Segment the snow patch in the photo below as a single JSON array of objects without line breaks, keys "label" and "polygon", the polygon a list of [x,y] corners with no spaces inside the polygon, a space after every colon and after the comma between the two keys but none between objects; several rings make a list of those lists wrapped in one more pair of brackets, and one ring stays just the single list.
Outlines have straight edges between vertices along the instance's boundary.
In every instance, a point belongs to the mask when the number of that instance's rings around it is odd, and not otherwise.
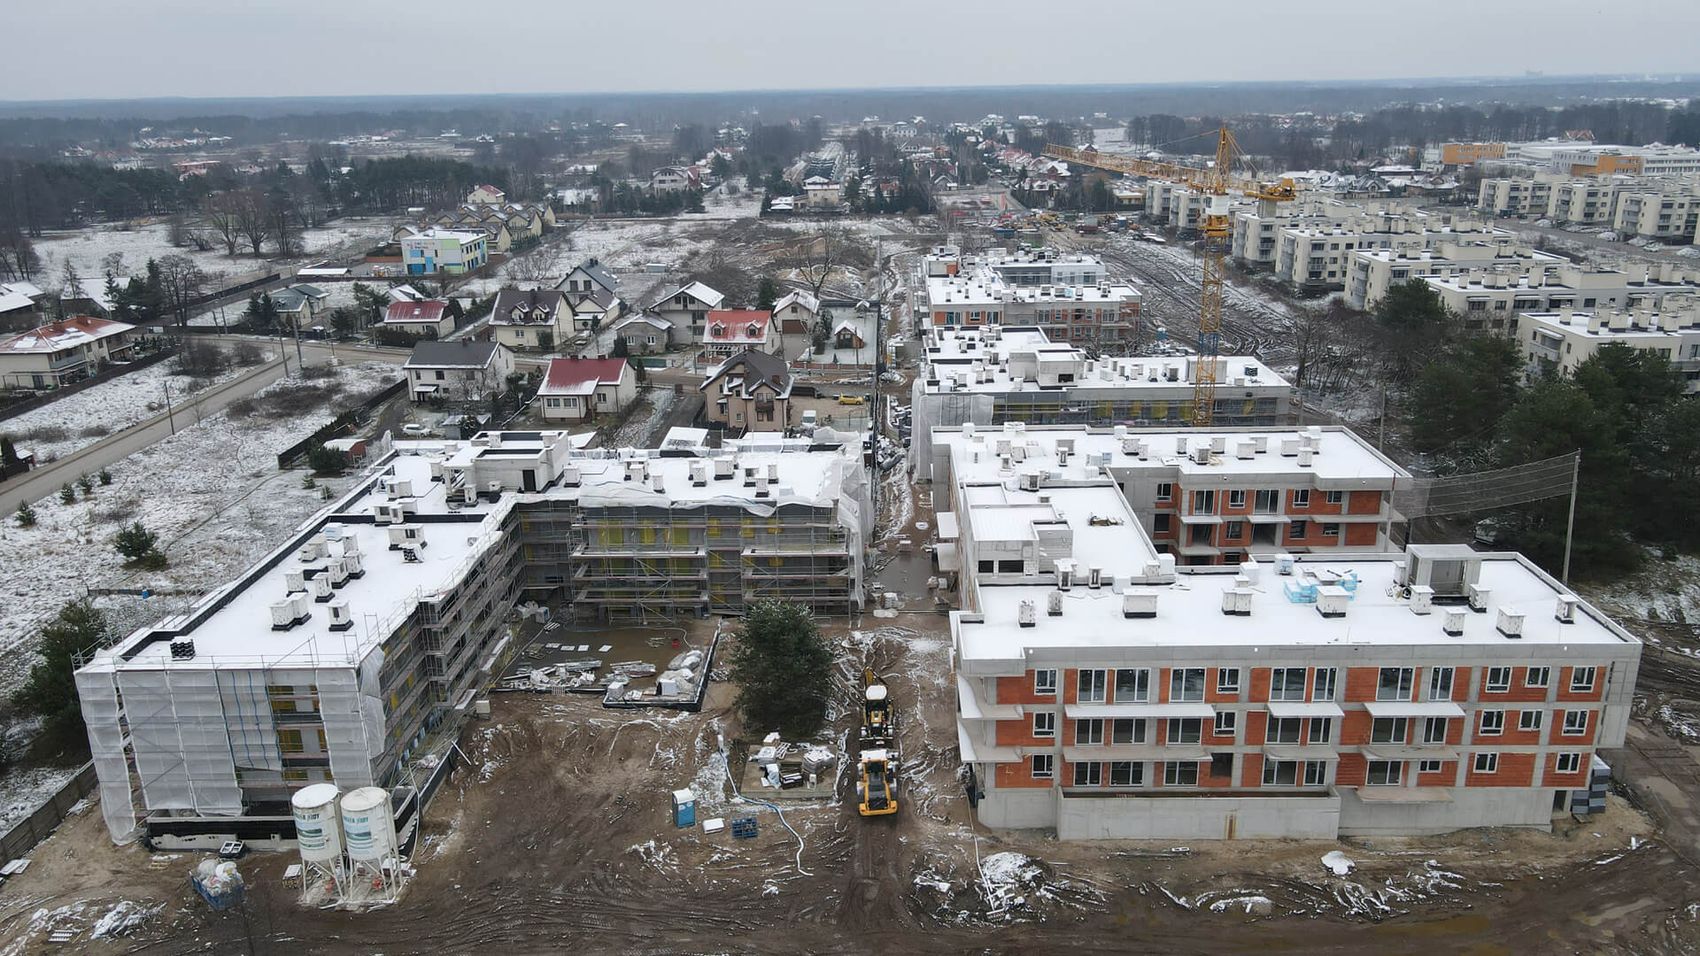
[{"label": "snow patch", "polygon": [[1322,864],[1337,876],[1348,876],[1356,867],[1356,863],[1339,850],[1326,853],[1321,859]]}]

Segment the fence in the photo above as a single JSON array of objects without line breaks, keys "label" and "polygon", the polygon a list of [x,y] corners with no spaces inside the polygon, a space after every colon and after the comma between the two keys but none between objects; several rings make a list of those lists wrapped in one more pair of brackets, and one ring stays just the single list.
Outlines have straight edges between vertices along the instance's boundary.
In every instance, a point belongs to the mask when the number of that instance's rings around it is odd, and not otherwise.
[{"label": "fence", "polygon": [[0,860],[10,860],[24,856],[53,832],[66,817],[72,807],[95,791],[98,779],[91,761],[81,767],[77,773],[27,817],[12,826],[0,839]]},{"label": "fence", "polygon": [[121,365],[115,365],[95,375],[77,382],[59,387],[35,398],[12,403],[0,409],[0,420],[5,420],[45,406],[59,399],[125,374],[151,366],[176,354],[176,350],[172,348],[155,352]]},{"label": "fence", "polygon": [[408,386],[406,377],[367,397],[360,405],[347,409],[309,436],[280,452],[277,457],[279,470],[286,470],[297,460],[328,440],[341,436],[365,420],[366,412],[400,394]]}]

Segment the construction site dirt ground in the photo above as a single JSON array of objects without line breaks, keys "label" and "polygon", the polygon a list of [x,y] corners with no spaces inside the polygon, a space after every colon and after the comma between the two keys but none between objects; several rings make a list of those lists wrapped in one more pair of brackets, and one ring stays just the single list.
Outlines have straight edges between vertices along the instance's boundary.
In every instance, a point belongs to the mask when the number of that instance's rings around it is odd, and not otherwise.
[{"label": "construction site dirt ground", "polygon": [[[841,774],[836,799],[785,807],[785,827],[772,810],[735,802],[725,769],[763,734],[739,731],[729,684],[715,684],[702,713],[609,711],[590,698],[513,694],[495,698],[492,718],[470,723],[459,743],[466,757],[428,809],[413,860],[418,873],[397,905],[363,913],[302,908],[282,876],[292,854],[252,854],[240,864],[249,886],[245,907],[215,914],[193,894],[186,879],[199,855],[113,847],[95,810],[82,810],[32,854],[31,867],[0,889],[0,956],[34,953],[546,953],[582,948],[621,953],[1242,952],[1693,952],[1700,949],[1700,894],[1693,888],[1698,790],[1694,751],[1638,725],[1623,766],[1649,787],[1646,804],[1668,821],[1663,830],[1619,797],[1605,814],[1583,823],[1564,820],[1554,833],[1496,830],[1425,839],[1206,843],[1186,849],[1151,843],[1060,843],[1040,832],[990,832],[973,826],[957,774],[946,618],[924,613],[825,625],[840,651],[831,731],[820,740],[841,754],[854,738],[853,687],[864,663],[886,675],[900,711],[901,813],[870,821],[855,815],[850,778]],[[698,793],[698,818],[755,816],[760,833],[750,840],[671,825],[668,794],[686,785]],[[1342,850],[1358,867],[1337,877],[1320,860]],[[69,944],[48,943],[54,929],[73,931]]]}]

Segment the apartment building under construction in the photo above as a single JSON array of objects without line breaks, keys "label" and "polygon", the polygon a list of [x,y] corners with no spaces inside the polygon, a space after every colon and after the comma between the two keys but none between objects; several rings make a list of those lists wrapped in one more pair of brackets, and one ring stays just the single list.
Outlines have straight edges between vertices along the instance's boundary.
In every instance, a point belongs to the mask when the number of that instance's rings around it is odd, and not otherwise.
[{"label": "apartment building under construction", "polygon": [[142,629],[96,654],[75,674],[108,827],[115,840],[130,839],[145,825],[268,814],[286,817],[290,793],[310,783],[389,786],[407,777],[414,758],[437,729],[453,730],[512,652],[514,608],[522,599],[556,607],[559,614],[591,620],[650,620],[736,611],[766,596],[802,601],[820,613],[845,613],[861,604],[863,551],[871,519],[860,447],[774,440],[758,449],[583,450],[562,432],[484,433],[465,443],[405,442],[354,490],[306,523],[276,551],[178,616]]}]

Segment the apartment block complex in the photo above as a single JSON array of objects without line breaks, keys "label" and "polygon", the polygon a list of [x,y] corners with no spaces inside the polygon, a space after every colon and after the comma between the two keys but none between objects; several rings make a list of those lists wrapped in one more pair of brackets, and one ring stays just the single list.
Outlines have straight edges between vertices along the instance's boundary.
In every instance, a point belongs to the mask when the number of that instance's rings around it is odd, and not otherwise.
[{"label": "apartment block complex", "polygon": [[1351,254],[1345,292],[1346,303],[1354,309],[1369,309],[1382,299],[1393,285],[1415,278],[1450,278],[1468,274],[1472,271],[1527,275],[1550,276],[1571,262],[1566,258],[1534,249],[1515,241],[1508,235],[1498,235],[1490,240],[1444,241],[1424,250],[1386,249],[1359,250]]},{"label": "apartment block complex", "polygon": [[[935,428],[1015,422],[1037,425],[1151,425],[1188,424],[1199,358],[1188,355],[1093,359],[1075,345],[1053,342],[1038,328],[989,326],[978,328],[935,328],[926,330],[924,368],[912,385],[912,462],[923,481],[928,477],[932,458],[932,433]],[[1253,357],[1231,356],[1216,358],[1217,393],[1213,421],[1221,427],[1288,425],[1296,413],[1296,392],[1286,380]]]},{"label": "apartment block complex", "polygon": [[177,617],[138,631],[89,660],[76,675],[108,828],[116,840],[128,839],[146,817],[231,816],[280,808],[301,785],[331,781],[344,788],[395,783],[422,742],[443,723],[460,720],[512,650],[510,620],[520,599],[555,605],[562,616],[594,620],[645,620],[741,609],[748,600],[781,595],[828,614],[858,607],[869,510],[860,450],[775,441],[761,448],[582,451],[559,432],[491,432],[464,443],[405,443],[357,488],[299,529],[284,546]]},{"label": "apartment block complex", "polygon": [[[1036,429],[966,430],[934,436],[950,511],[941,510],[939,556],[960,568],[962,608],[950,616],[958,701],[958,741],[979,821],[991,826],[1052,828],[1063,839],[1334,838],[1341,835],[1420,834],[1474,826],[1548,827],[1554,812],[1587,805],[1595,751],[1623,741],[1640,650],[1637,640],[1516,554],[1481,554],[1460,546],[1414,546],[1404,552],[1345,549],[1255,556],[1218,568],[1182,566],[1147,533],[1145,495],[1182,489],[1125,465],[1173,440],[1194,442],[1179,459],[1214,462],[1214,440],[1130,431],[1099,434]],[[1333,460],[1337,481],[1365,481],[1371,499],[1388,471],[1352,448],[1349,433],[1290,432],[1312,456],[1294,472]],[[1223,474],[1258,459],[1252,434],[1224,438]],[[1349,512],[1359,508],[1358,488],[1347,488],[1338,504]],[[1195,475],[1188,497],[1211,489]],[[1115,446],[1106,465],[1095,441]]]},{"label": "apartment block complex", "polygon": [[1601,227],[1627,237],[1653,238],[1668,242],[1694,242],[1700,218],[1700,175],[1690,173],[1669,176],[1621,175],[1594,177],[1541,172],[1529,177],[1495,177],[1481,180],[1477,209],[1493,215],[1548,219],[1559,224]]},{"label": "apartment block complex", "polygon": [[1572,310],[1625,309],[1683,310],[1700,289],[1700,275],[1666,263],[1629,273],[1609,268],[1589,268],[1571,265],[1523,274],[1473,269],[1446,277],[1425,277],[1423,281],[1436,292],[1448,309],[1462,316],[1466,328],[1485,328],[1515,332],[1518,313]]},{"label": "apartment block complex", "polygon": [[1128,283],[1110,280],[1101,261],[1083,256],[1064,256],[1049,250],[991,253],[985,256],[959,257],[951,250],[937,250],[924,261],[927,324],[934,327],[1033,326],[1042,329],[1052,340],[1116,351],[1131,346],[1137,336],[1141,293]]},{"label": "apartment block complex", "polygon": [[1531,375],[1550,371],[1569,376],[1583,363],[1607,345],[1618,344],[1631,348],[1657,352],[1668,358],[1685,380],[1688,393],[1700,392],[1700,309],[1691,306],[1681,311],[1625,310],[1530,312],[1519,315],[1516,333],[1520,350],[1527,358]]}]

